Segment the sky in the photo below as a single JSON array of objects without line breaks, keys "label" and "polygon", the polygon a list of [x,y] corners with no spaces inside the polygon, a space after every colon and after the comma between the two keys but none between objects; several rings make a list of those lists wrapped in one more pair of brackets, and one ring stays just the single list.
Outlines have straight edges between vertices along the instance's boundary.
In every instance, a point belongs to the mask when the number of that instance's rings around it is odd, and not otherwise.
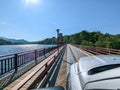
[{"label": "sky", "polygon": [[63,35],[69,35],[80,32],[83,30],[86,30],[90,32],[95,31],[101,31],[102,33],[119,34],[120,34],[120,0],[0,0],[0,37],[4,37],[18,39],[24,39],[30,41],[34,41],[43,40],[43,39],[52,37],[57,36],[56,31],[57,28],[59,28],[61,33],[63,33]]}]

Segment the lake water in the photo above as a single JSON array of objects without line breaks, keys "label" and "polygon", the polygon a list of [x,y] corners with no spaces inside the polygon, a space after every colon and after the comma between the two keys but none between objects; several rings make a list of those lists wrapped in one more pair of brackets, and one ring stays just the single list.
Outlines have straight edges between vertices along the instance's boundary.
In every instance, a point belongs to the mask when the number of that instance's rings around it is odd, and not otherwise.
[{"label": "lake water", "polygon": [[6,55],[7,54],[18,53],[19,52],[32,50],[45,48],[53,46],[54,45],[46,45],[32,44],[29,44],[25,45],[1,45],[0,48],[0,56]]}]

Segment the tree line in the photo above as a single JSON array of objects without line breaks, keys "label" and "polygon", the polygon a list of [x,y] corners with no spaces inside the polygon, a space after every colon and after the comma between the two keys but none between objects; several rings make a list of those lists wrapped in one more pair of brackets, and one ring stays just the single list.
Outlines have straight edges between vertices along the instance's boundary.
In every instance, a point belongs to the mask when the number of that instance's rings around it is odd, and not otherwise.
[{"label": "tree line", "polygon": [[0,45],[4,45],[13,44],[9,41],[5,41],[7,40],[0,39]]},{"label": "tree line", "polygon": [[[108,33],[106,33],[104,34],[99,31],[89,32],[85,30],[81,31],[81,32],[70,35],[67,35],[63,36],[63,42],[64,44],[67,43],[81,45],[93,46],[100,47],[109,48],[120,49],[120,34],[116,35],[112,35]],[[48,38],[38,42],[40,44],[57,44],[57,41],[55,37],[51,37],[53,38]]]}]

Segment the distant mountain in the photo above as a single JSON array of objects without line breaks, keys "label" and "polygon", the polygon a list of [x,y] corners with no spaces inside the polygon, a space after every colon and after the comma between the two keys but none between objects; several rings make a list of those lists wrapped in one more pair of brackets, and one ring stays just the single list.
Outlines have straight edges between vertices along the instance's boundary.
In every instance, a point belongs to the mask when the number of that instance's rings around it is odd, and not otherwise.
[{"label": "distant mountain", "polygon": [[2,39],[6,41],[8,41],[14,44],[25,44],[29,43],[29,42],[23,39],[17,39],[19,40],[15,39],[11,39],[3,37],[0,37],[0,39]]},{"label": "distant mountain", "polygon": [[[29,42],[23,39],[18,39],[20,40],[14,40],[13,43],[20,43],[25,44],[29,43]],[[11,40],[11,42],[12,42],[12,41]]]},{"label": "distant mountain", "polygon": [[9,41],[5,41],[7,40],[0,39],[0,45],[5,45],[10,44],[8,45],[13,44]]}]

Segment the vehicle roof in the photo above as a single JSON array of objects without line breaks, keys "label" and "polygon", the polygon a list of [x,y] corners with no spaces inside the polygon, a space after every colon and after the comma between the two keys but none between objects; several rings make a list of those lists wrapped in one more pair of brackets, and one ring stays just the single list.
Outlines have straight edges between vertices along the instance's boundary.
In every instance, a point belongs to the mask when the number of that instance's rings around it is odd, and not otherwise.
[{"label": "vehicle roof", "polygon": [[95,57],[97,56],[92,56],[81,58],[79,62],[78,61],[79,65],[78,63],[78,67],[80,74],[79,72],[81,79],[82,77],[82,83],[84,86],[86,82],[87,83],[93,81],[97,81],[111,78],[115,77],[119,77],[120,79],[120,67],[118,68],[112,69],[105,71],[95,74],[91,75],[88,75],[88,71],[96,67],[107,65],[116,64],[120,64],[120,56],[110,55],[101,55],[99,56]]},{"label": "vehicle roof", "polygon": [[[87,75],[87,73],[81,73],[81,74],[82,83],[81,81],[82,85],[84,85],[84,87],[88,84],[95,82],[98,82],[111,80],[111,82],[117,79],[120,79],[120,68],[118,68],[109,70],[99,73],[98,73],[94,75]],[[104,84],[104,83],[103,82],[103,84]],[[106,85],[107,85],[107,84],[106,83]]]},{"label": "vehicle roof", "polygon": [[80,72],[86,72],[92,69],[93,68],[106,65],[115,64],[120,64],[120,56],[114,55],[101,55],[97,56],[90,56],[81,58],[78,63],[79,63],[78,67],[79,67]]}]

